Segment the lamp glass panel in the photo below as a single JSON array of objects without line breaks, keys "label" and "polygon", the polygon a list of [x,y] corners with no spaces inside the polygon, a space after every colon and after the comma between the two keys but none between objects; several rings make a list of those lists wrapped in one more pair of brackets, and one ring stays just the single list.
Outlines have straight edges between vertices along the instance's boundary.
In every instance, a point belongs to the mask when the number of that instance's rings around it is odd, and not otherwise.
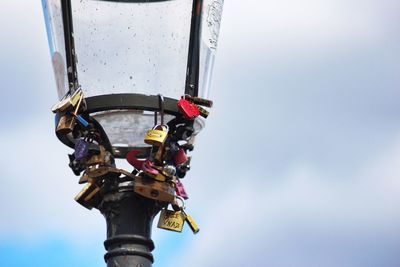
[{"label": "lamp glass panel", "polygon": [[192,3],[186,0],[158,1],[154,2],[142,1],[138,3],[134,1],[124,2],[88,0],[71,0],[74,25],[74,34],[76,51],[78,59],[77,65],[79,82],[86,97],[114,93],[139,93],[153,95],[159,94],[178,99],[184,92],[189,41]]},{"label": "lamp glass panel", "polygon": [[42,0],[43,11],[44,15],[47,32],[49,45],[55,78],[58,96],[60,100],[68,91],[68,79],[66,70],[66,66],[65,47],[63,21],[61,9],[61,4],[60,0]]},{"label": "lamp glass panel", "polygon": [[201,27],[200,55],[199,83],[199,96],[205,98],[209,98],[209,92],[211,81],[215,55],[216,53],[219,35],[223,6],[224,0],[204,0],[203,5],[203,9]]}]

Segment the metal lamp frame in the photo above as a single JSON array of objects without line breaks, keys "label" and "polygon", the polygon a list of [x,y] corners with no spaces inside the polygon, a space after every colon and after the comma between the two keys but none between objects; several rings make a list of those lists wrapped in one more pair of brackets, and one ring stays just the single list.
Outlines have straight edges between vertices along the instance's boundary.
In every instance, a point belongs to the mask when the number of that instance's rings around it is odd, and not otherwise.
[{"label": "metal lamp frame", "polygon": [[[89,115],[93,113],[106,111],[131,110],[150,111],[159,112],[158,96],[151,96],[140,94],[109,94],[90,97],[85,98],[86,106],[85,114]],[[187,69],[184,95],[198,96],[199,78],[200,50],[201,21],[203,0],[193,0],[191,22],[188,54]],[[78,77],[78,73],[76,63],[76,55],[73,26],[73,20],[71,4],[71,0],[61,0],[61,7],[64,30],[65,50],[68,75],[69,93],[73,93],[80,88]],[[165,106],[164,110],[165,114],[172,115],[179,119],[181,116],[176,105],[178,100],[170,98],[165,98]],[[128,151],[134,149],[131,147],[113,147],[109,144],[110,150],[116,158],[124,158]],[[66,145],[72,148],[74,147],[74,139],[70,136],[62,136],[58,135],[59,140]],[[171,0],[128,0],[122,1],[108,0],[106,1],[141,3],[167,1]],[[100,124],[97,123],[104,135],[104,139],[108,140],[106,135]],[[56,114],[56,126],[61,116]]]}]

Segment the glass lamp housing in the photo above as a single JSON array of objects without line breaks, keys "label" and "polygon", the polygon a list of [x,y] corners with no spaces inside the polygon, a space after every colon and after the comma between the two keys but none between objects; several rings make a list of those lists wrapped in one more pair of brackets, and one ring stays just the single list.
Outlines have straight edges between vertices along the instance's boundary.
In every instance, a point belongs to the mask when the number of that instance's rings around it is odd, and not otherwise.
[{"label": "glass lamp housing", "polygon": [[[148,0],[138,1],[62,0],[42,0],[57,91],[59,99],[81,87],[85,98],[118,94],[125,94],[154,96],[160,94],[164,97],[177,100],[186,94],[208,98],[213,64],[217,44],[223,4],[223,0]],[[154,124],[154,110],[136,109],[99,110],[91,114],[104,129],[113,147],[144,147],[143,136]],[[195,120],[196,134],[204,127],[204,120],[200,117]],[[175,117],[168,113],[164,118],[167,122]]]}]

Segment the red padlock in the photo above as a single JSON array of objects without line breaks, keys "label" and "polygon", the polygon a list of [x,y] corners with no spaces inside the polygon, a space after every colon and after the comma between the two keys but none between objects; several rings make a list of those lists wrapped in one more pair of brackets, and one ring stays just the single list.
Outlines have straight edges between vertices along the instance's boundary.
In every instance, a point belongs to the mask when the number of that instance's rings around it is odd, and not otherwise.
[{"label": "red padlock", "polygon": [[175,166],[179,166],[179,165],[183,164],[188,161],[188,158],[184,150],[183,149],[179,149],[173,157],[173,159]]},{"label": "red padlock", "polygon": [[183,185],[178,178],[176,184],[175,188],[176,194],[186,200],[189,198],[185,190]]},{"label": "red padlock", "polygon": [[190,102],[185,99],[181,98],[177,103],[179,110],[187,120],[192,120],[199,116],[200,114],[200,112],[198,108],[195,104]]},{"label": "red padlock", "polygon": [[128,153],[127,152],[126,158],[129,164],[130,163],[135,169],[140,170],[142,170],[143,165],[146,159],[139,160],[136,156],[141,153],[143,152],[139,150],[133,150]]}]

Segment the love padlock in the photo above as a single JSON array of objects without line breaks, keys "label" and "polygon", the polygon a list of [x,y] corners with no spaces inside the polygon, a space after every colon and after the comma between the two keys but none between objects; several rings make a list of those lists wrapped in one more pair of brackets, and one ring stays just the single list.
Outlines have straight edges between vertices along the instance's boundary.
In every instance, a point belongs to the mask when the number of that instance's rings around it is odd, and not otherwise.
[{"label": "love padlock", "polygon": [[177,104],[178,108],[185,118],[185,119],[192,120],[199,116],[200,114],[200,112],[198,108],[195,104],[190,102],[183,98],[177,102]]},{"label": "love padlock", "polygon": [[159,181],[141,178],[140,176],[136,176],[135,179],[134,191],[138,194],[147,198],[153,199],[159,201],[172,203],[173,202],[175,198],[174,193],[174,188],[169,183],[161,182]]},{"label": "love padlock", "polygon": [[69,114],[64,114],[59,120],[56,129],[56,133],[62,135],[66,135],[72,132],[76,124],[76,118],[73,116]]},{"label": "love padlock", "polygon": [[52,112],[56,113],[60,112],[64,112],[66,110],[76,106],[83,94],[81,89],[79,89],[72,94],[73,95],[68,95],[66,96],[59,102],[52,107]]},{"label": "love padlock", "polygon": [[184,150],[183,149],[179,149],[175,155],[174,154],[173,159],[175,166],[176,166],[180,165],[188,161],[188,158]]},{"label": "love padlock", "polygon": [[157,169],[153,168],[153,163],[151,161],[147,160],[143,163],[142,168],[143,172],[151,176],[155,176],[159,174],[159,171]]},{"label": "love padlock", "polygon": [[139,159],[138,160],[137,155],[143,152],[139,150],[131,150],[126,156],[127,161],[136,169],[138,170],[142,170],[142,167],[146,159]]},{"label": "love padlock", "polygon": [[75,144],[75,151],[74,153],[75,159],[79,161],[83,159],[88,156],[89,152],[89,143],[87,142],[83,139],[79,139]]},{"label": "love padlock", "polygon": [[179,179],[178,178],[175,184],[175,188],[176,194],[186,200],[189,198],[182,183],[181,183]]},{"label": "love padlock", "polygon": [[144,140],[145,143],[151,145],[160,146],[164,144],[167,138],[169,129],[167,125],[157,125],[147,132],[145,137]]},{"label": "love padlock", "polygon": [[164,182],[165,180],[166,182],[167,177],[158,170],[156,168],[153,163],[149,160],[147,160],[143,163],[142,168],[143,172],[149,176],[150,177],[158,181]]}]

